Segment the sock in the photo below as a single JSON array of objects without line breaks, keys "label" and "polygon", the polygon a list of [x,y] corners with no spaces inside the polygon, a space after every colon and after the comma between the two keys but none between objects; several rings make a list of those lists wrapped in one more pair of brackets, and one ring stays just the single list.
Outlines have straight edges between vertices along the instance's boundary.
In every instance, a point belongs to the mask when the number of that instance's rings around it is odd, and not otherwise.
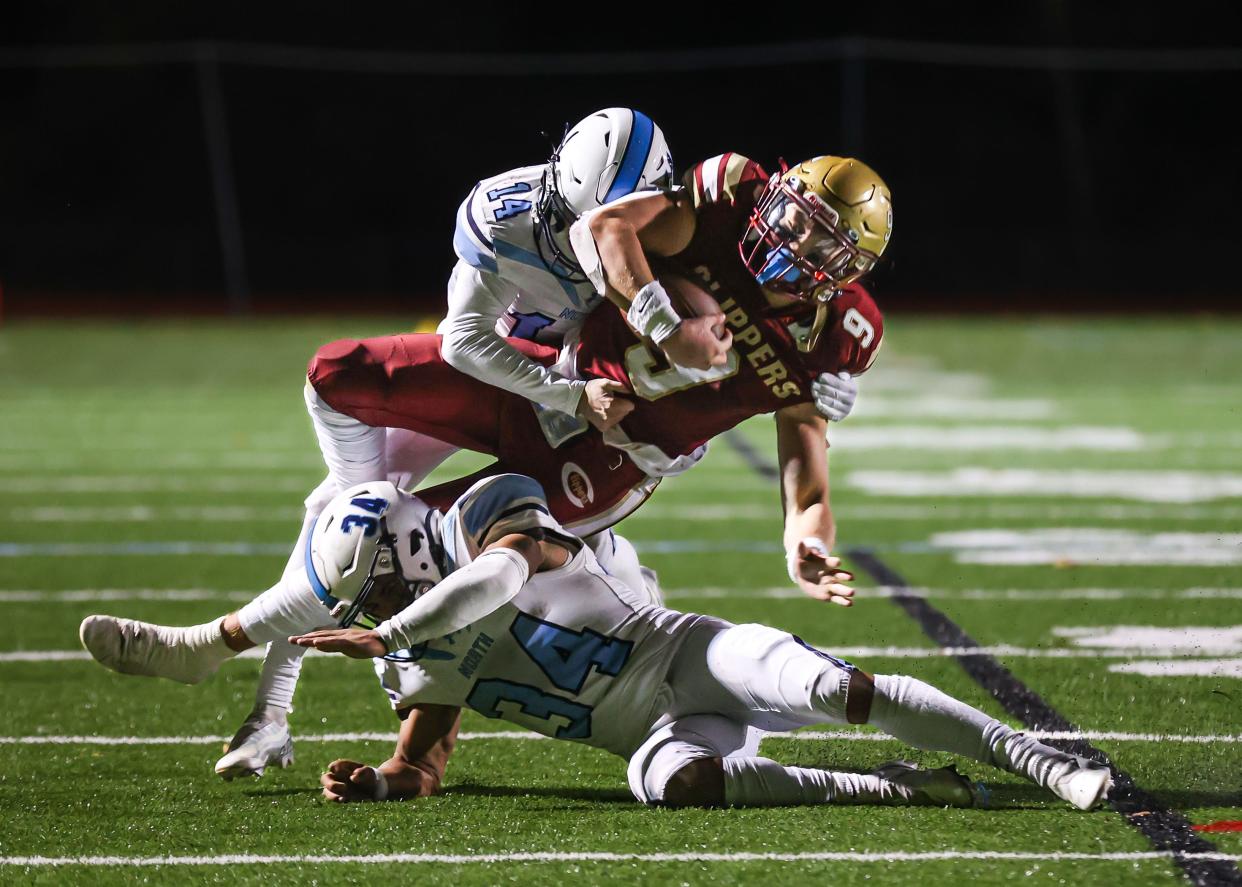
[{"label": "sock", "polygon": [[1053,778],[1061,774],[1066,766],[1074,766],[1077,760],[1075,756],[1049,746],[1023,733],[1011,730],[998,744],[996,751],[996,766],[1029,779],[1042,787],[1048,788]]},{"label": "sock", "polygon": [[188,652],[205,663],[209,663],[213,669],[237,654],[227,646],[221,628],[222,619],[218,618],[209,622],[180,629],[180,637],[174,640],[185,647]]},{"label": "sock", "polygon": [[252,718],[285,722],[287,714],[293,711],[293,697],[302,666],[305,648],[294,646],[283,640],[276,640],[269,644],[258,684]]},{"label": "sock", "polygon": [[309,381],[304,391],[307,406],[330,476],[342,490],[357,484],[387,479],[385,451],[386,443],[386,429],[369,426],[334,409],[320,397]]},{"label": "sock", "polygon": [[399,488],[410,490],[415,488],[438,466],[460,448],[425,435],[402,428],[388,428],[386,435],[386,458],[390,473],[389,478]]},{"label": "sock", "polygon": [[907,802],[913,790],[873,775],[836,772],[810,768],[786,767],[772,760],[760,757],[741,758],[727,757],[722,760],[725,782],[725,801],[732,806],[784,806],[833,803],[840,804],[869,803],[901,804]]},{"label": "sock", "polygon": [[1026,778],[1043,787],[1050,787],[1050,782],[1067,767],[1073,766],[1076,758],[1013,729],[980,711],[919,680],[905,676],[876,675],[872,713],[869,722],[911,746],[927,750],[952,752]]},{"label": "sock", "polygon": [[908,676],[876,675],[874,696],[871,709],[870,723],[909,745],[920,749],[950,752],[998,767],[1005,767],[996,753],[999,747],[1015,731],[995,719],[924,682]]}]

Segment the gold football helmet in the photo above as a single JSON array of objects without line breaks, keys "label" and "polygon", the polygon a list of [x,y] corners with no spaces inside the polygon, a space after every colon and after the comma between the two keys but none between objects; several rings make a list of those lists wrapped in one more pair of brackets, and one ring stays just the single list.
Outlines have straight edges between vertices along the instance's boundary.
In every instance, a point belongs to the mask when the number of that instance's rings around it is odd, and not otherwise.
[{"label": "gold football helmet", "polygon": [[874,267],[887,246],[892,228],[891,194],[886,184],[871,168],[856,159],[821,155],[772,177],[759,198],[739,247],[744,261],[763,287],[807,300],[827,301],[836,290],[864,276]]}]

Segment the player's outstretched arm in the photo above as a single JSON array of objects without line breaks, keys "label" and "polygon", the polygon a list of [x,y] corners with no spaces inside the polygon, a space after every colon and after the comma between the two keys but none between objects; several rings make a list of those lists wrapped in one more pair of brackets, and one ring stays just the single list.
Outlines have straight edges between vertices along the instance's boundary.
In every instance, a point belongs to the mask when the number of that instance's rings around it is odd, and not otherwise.
[{"label": "player's outstretched arm", "polygon": [[346,759],[334,760],[320,779],[325,799],[340,803],[355,801],[401,800],[432,796],[439,790],[449,758],[454,750],[461,713],[460,707],[420,703],[410,708],[403,721],[396,749],[392,757],[377,768]]},{"label": "player's outstretched arm", "polygon": [[717,335],[724,318],[719,314],[682,318],[652,271],[647,255],[673,256],[685,249],[693,237],[697,222],[689,195],[682,192],[640,193],[586,213],[572,228],[571,237],[577,257],[597,288],[621,309],[634,330],[660,347],[674,364],[701,370],[726,363],[732,336],[727,330]]},{"label": "player's outstretched arm", "polygon": [[781,491],[784,511],[784,542],[791,579],[809,596],[846,606],[852,605],[853,589],[844,584],[853,578],[849,572],[840,569],[840,559],[829,555],[835,540],[835,525],[829,502],[828,461],[826,441],[826,420],[816,412],[812,404],[806,403],[785,408],[776,412]]},{"label": "player's outstretched arm", "polygon": [[298,646],[339,653],[355,658],[371,658],[407,648],[455,632],[488,615],[514,598],[530,576],[537,572],[562,566],[570,555],[562,546],[525,533],[512,533],[492,542],[474,561],[450,575],[403,610],[372,630],[347,628],[319,631],[289,637],[289,642]]}]

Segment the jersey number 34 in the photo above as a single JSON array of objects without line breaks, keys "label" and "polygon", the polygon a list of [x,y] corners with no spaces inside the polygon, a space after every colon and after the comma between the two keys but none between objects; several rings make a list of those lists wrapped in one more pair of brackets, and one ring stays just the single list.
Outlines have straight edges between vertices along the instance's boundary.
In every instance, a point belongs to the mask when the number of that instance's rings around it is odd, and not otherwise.
[{"label": "jersey number 34", "polygon": [[[519,612],[509,629],[525,653],[533,660],[554,687],[576,694],[581,691],[592,669],[605,676],[617,677],[628,659],[634,643],[602,635],[588,628],[576,631]],[[466,698],[467,705],[487,717],[501,718],[500,703],[517,704],[523,714],[542,721],[559,715],[568,721],[555,732],[558,739],[585,739],[591,735],[591,707],[562,696],[545,692],[538,687],[502,679],[490,678],[477,681]]]}]

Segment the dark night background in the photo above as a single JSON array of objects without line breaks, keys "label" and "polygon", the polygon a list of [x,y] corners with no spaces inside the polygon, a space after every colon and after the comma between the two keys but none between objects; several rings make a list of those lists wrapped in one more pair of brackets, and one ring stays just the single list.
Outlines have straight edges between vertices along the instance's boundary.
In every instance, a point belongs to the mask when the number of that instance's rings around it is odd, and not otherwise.
[{"label": "dark night background", "polygon": [[[9,4],[0,13],[0,275],[6,314],[226,310],[441,310],[456,207],[476,179],[543,158],[564,125],[601,106],[632,105],[654,116],[671,143],[678,171],[724,149],[742,152],[769,166],[822,153],[856,153],[880,171],[894,191],[895,237],[873,290],[887,309],[1235,310],[1241,141],[1236,123],[1242,96],[1242,35],[1229,21],[1227,4],[1082,9],[1071,3],[1043,1],[980,14],[967,7],[873,5],[860,12],[755,6],[749,15],[660,7],[651,21],[610,28],[587,24],[617,9],[465,5],[437,8],[249,4]],[[228,278],[223,248],[213,160],[232,172],[240,278]],[[576,56],[569,72],[556,73],[565,53],[637,53],[686,69],[625,71]],[[891,60],[909,40],[930,45],[936,61]],[[253,46],[352,51],[347,54],[259,56]],[[409,70],[430,52],[451,54],[456,71]],[[855,38],[862,57],[844,61],[831,49],[839,38]],[[1060,57],[1024,49],[1075,48],[1070,66],[1043,64]],[[460,54],[475,54],[487,72],[462,71]],[[969,49],[1002,47],[983,65]],[[766,64],[748,64],[758,45]],[[1031,57],[1036,67],[1006,66]],[[113,47],[99,58],[83,50]]]}]

